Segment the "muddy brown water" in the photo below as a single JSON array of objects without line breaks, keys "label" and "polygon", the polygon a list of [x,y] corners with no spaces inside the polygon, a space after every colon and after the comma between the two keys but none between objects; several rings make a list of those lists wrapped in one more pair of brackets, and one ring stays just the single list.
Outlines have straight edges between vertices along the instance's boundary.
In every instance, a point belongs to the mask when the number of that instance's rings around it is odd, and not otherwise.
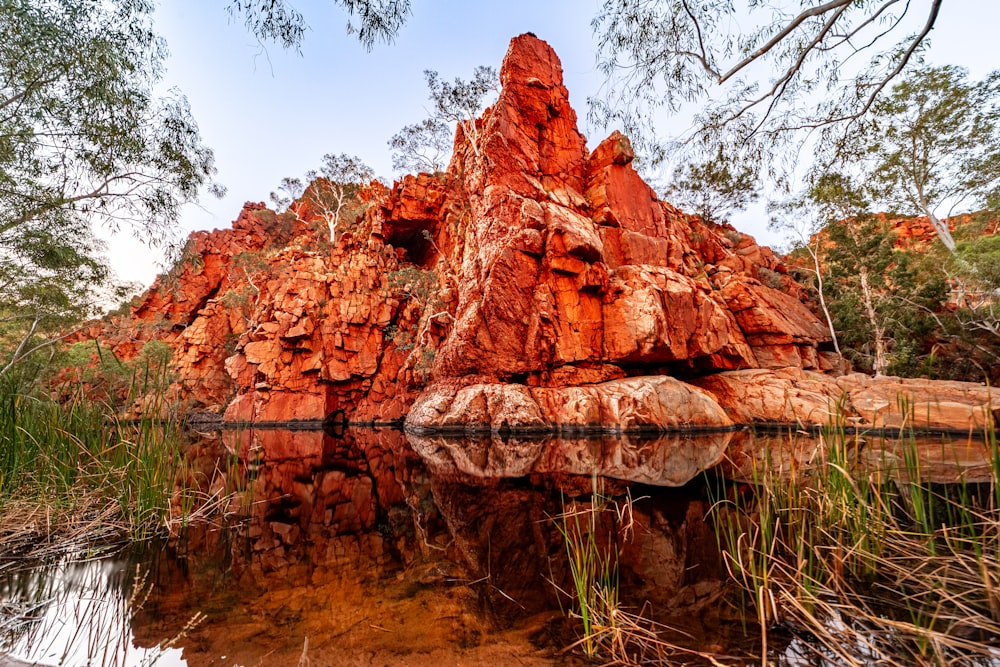
[{"label": "muddy brown water", "polygon": [[[631,532],[615,534],[622,605],[666,625],[661,637],[688,649],[735,656],[728,664],[756,664],[756,632],[729,603],[715,536],[705,519],[710,506],[698,471],[718,463],[727,450],[739,454],[727,464],[732,476],[765,447],[790,459],[811,457],[810,445],[753,440],[741,433],[564,439],[487,437],[464,442],[443,438],[409,438],[396,430],[349,430],[344,432],[247,430],[207,434],[188,447],[186,472],[175,491],[176,511],[186,507],[191,488],[220,502],[213,524],[193,523],[164,541],[95,560],[78,553],[37,567],[0,570],[0,667],[40,664],[238,666],[275,665],[589,665],[571,646],[579,629],[565,618],[572,583],[557,518],[566,508],[588,508],[595,479],[613,508],[630,504]],[[932,440],[927,459],[941,462],[942,480],[960,468],[977,471],[984,461],[973,445],[946,453]],[[772,649],[782,664],[799,664],[795,641]]]}]

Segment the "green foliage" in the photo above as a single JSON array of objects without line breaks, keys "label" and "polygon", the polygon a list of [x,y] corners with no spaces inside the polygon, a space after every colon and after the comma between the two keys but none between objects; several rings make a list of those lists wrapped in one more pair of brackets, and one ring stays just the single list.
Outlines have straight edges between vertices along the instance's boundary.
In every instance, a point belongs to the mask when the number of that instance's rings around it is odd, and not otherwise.
[{"label": "green foliage", "polygon": [[[56,355],[46,364],[35,369],[31,381],[19,384],[19,391],[31,392],[38,377],[49,383],[54,380],[60,383],[59,392],[68,402],[88,400],[101,403],[105,409],[117,413],[146,396],[153,396],[156,402],[152,407],[169,411],[170,406],[163,401],[166,391],[176,378],[172,371],[173,350],[167,343],[153,339],[145,342],[138,355],[132,360],[122,361],[111,350],[100,345],[99,341],[87,341],[75,343],[66,350]],[[80,395],[67,393],[75,388]]]},{"label": "green foliage", "polygon": [[485,106],[484,100],[488,94],[497,90],[498,75],[494,68],[486,66],[476,66],[471,80],[465,81],[457,77],[450,83],[440,79],[438,72],[431,70],[424,70],[424,76],[430,93],[429,98],[432,104],[432,117],[444,121],[460,123],[475,118]]},{"label": "green foliage", "polygon": [[0,364],[0,375],[32,353],[54,344],[58,332],[81,318],[97,314],[100,290],[111,278],[101,245],[93,235],[94,224],[116,230],[126,223],[151,243],[163,242],[172,235],[181,205],[196,199],[200,188],[212,185],[213,153],[203,146],[184,97],[176,91],[156,95],[166,53],[164,42],[152,31],[153,3],[146,0],[0,0],[0,139],[0,345],[8,358]]},{"label": "green foliage", "polygon": [[387,282],[391,290],[402,293],[425,304],[433,298],[438,286],[437,274],[433,271],[410,265],[388,273]]},{"label": "green foliage", "polygon": [[228,289],[220,296],[220,301],[227,309],[244,311],[252,302],[252,300],[255,295],[250,287],[248,286],[240,290]]},{"label": "green foliage", "polygon": [[[95,527],[101,537],[128,535],[141,539],[163,527],[169,508],[169,492],[178,463],[177,424],[158,424],[148,420],[132,424],[120,422],[107,404],[90,401],[80,391],[75,399],[61,405],[37,389],[36,377],[25,374],[26,364],[19,371],[0,378],[0,513],[22,503],[43,508],[56,524],[64,514],[70,521],[92,522],[94,513],[102,517],[102,525]],[[167,359],[163,348],[147,344],[145,370]],[[140,386],[144,375],[133,372],[134,392],[154,390],[150,385]],[[90,357],[81,347],[69,352],[69,359]]]},{"label": "green foliage", "polygon": [[[261,40],[276,42],[285,48],[299,48],[308,26],[303,15],[286,0],[231,0],[227,10],[233,18],[241,18],[249,32]],[[410,0],[334,0],[347,12],[349,19],[347,30],[349,34],[356,34],[359,42],[369,50],[378,42],[391,43],[411,12]]]},{"label": "green foliage", "polygon": [[762,283],[768,287],[777,290],[782,290],[784,286],[781,274],[762,266],[757,268],[757,274]]},{"label": "green foliage", "polygon": [[926,21],[914,34],[906,25],[907,15],[922,11],[919,4],[896,0],[879,3],[838,0],[817,4],[725,0],[638,2],[631,0],[603,0],[592,23],[598,43],[598,69],[607,77],[600,98],[591,100],[592,118],[602,126],[620,126],[654,162],[675,156],[677,145],[658,137],[653,124],[663,112],[674,113],[703,104],[685,141],[702,147],[729,146],[744,165],[765,165],[773,178],[785,177],[800,163],[800,150],[809,138],[816,139],[818,128],[829,142],[843,138],[885,87],[916,56],[937,18],[940,2],[927,3]]},{"label": "green foliage", "polygon": [[620,639],[623,621],[619,617],[619,583],[617,530],[627,535],[631,529],[631,496],[622,505],[608,497],[603,491],[603,480],[594,475],[592,479],[592,492],[589,503],[568,502],[563,498],[563,512],[555,518],[555,525],[564,542],[573,590],[568,593],[574,604],[570,615],[580,620],[582,636],[580,643],[587,656],[595,656],[604,649],[614,653],[616,640]]},{"label": "green foliage", "polygon": [[195,275],[199,274],[204,266],[204,259],[200,253],[196,252],[195,245],[189,238],[184,244],[167,249],[171,258],[168,263],[168,268],[159,275],[159,287],[167,293],[176,293],[179,288],[182,276],[189,271]]},{"label": "green foliage", "polygon": [[714,156],[701,162],[682,165],[676,168],[673,182],[666,190],[665,195],[672,203],[711,222],[724,223],[732,212],[743,210],[758,198],[757,166],[741,164],[736,158],[726,154],[720,145]]},{"label": "green foliage", "polygon": [[958,255],[965,264],[972,268],[976,281],[986,290],[1000,290],[1000,235],[990,235],[959,242],[957,247]]},{"label": "green foliage", "polygon": [[817,178],[804,197],[823,221],[825,242],[821,251],[822,269],[828,306],[843,352],[861,369],[878,373],[913,374],[921,368],[921,358],[930,346],[925,343],[935,331],[935,320],[927,315],[940,309],[946,295],[946,286],[941,274],[919,275],[909,255],[896,249],[894,236],[884,219],[871,214],[865,192],[843,174],[830,173]]},{"label": "green foliage", "polygon": [[872,188],[878,200],[890,210],[929,216],[941,240],[950,251],[955,251],[955,244],[945,220],[959,206],[981,207],[1000,183],[1000,72],[993,73],[982,82],[969,83],[967,70],[953,66],[919,68],[893,87],[890,95],[874,104],[869,118],[854,132],[848,144],[856,160],[873,163]]},{"label": "green foliage", "polygon": [[452,128],[445,122],[437,118],[427,118],[419,123],[407,125],[391,138],[388,143],[392,160],[392,168],[398,172],[425,172],[436,173],[444,171],[452,151],[453,133]]}]

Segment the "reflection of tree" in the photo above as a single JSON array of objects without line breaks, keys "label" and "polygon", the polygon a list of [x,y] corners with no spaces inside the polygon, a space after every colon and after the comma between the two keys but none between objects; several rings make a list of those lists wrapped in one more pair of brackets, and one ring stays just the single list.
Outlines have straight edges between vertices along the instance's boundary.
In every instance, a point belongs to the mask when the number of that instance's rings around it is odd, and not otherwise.
[{"label": "reflection of tree", "polygon": [[[35,660],[60,664],[98,664],[110,667],[152,663],[168,651],[158,645],[171,637],[162,637],[147,649],[136,649],[132,644],[129,620],[141,607],[152,584],[126,553],[99,559],[80,559],[81,555],[67,555],[54,562],[9,570],[0,582],[0,651],[20,656],[30,661],[22,664],[35,664]],[[191,615],[181,628],[188,631],[197,618]]]}]

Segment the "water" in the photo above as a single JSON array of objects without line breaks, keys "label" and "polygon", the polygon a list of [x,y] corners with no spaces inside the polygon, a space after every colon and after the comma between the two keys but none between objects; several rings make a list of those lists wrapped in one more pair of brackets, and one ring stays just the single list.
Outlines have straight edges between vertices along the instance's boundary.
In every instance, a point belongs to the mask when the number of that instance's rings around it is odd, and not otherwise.
[{"label": "water", "polygon": [[[663,624],[660,637],[686,649],[743,656],[727,664],[756,664],[757,638],[738,610],[722,602],[727,591],[715,535],[705,518],[710,504],[697,472],[718,462],[727,450],[739,454],[727,463],[734,472],[764,448],[808,458],[806,445],[763,444],[740,433],[673,435],[660,438],[546,439],[487,438],[473,441],[407,437],[392,430],[350,430],[346,432],[255,430],[212,434],[189,447],[187,483],[215,499],[218,510],[213,525],[193,524],[163,543],[101,559],[85,560],[78,553],[37,567],[0,569],[0,652],[0,666],[39,663],[49,665],[323,665],[580,664],[578,656],[559,652],[577,639],[578,627],[564,618],[572,585],[563,538],[554,519],[569,507],[588,509],[595,479],[613,509],[628,505],[631,530],[627,537],[601,514],[599,533],[617,549],[622,606]],[[807,664],[794,638],[770,649],[782,664]],[[937,456],[945,467],[982,465],[980,458],[967,454]],[[188,503],[180,491],[174,496],[178,511]]]}]

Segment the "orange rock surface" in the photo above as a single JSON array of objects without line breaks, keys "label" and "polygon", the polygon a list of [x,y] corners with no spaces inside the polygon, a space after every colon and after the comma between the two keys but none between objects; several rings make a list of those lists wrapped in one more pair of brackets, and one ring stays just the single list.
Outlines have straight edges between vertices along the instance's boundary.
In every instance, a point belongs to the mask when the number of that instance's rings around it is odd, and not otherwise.
[{"label": "orange rock surface", "polygon": [[[502,92],[481,117],[458,127],[453,158],[446,174],[407,176],[389,188],[375,182],[360,192],[364,212],[330,245],[323,216],[302,199],[279,215],[258,204],[247,204],[232,229],[192,234],[187,258],[171,276],[160,278],[124,320],[89,332],[125,360],[141,355],[146,341],[161,340],[173,350],[170,399],[183,410],[209,410],[232,422],[322,420],[341,413],[351,421],[394,422],[409,414],[412,427],[558,428],[561,424],[663,428],[772,420],[809,421],[835,392],[833,379],[820,373],[843,370],[843,361],[828,349],[829,332],[804,303],[804,293],[777,256],[729,226],[713,225],[663,202],[633,169],[630,141],[617,131],[590,151],[577,127],[558,57],[546,43],[529,34],[513,39],[500,72]],[[815,377],[820,389],[800,388],[789,403],[755,393],[784,390],[786,368]],[[132,412],[150,409],[140,400]],[[681,381],[698,379],[700,390]]]}]

